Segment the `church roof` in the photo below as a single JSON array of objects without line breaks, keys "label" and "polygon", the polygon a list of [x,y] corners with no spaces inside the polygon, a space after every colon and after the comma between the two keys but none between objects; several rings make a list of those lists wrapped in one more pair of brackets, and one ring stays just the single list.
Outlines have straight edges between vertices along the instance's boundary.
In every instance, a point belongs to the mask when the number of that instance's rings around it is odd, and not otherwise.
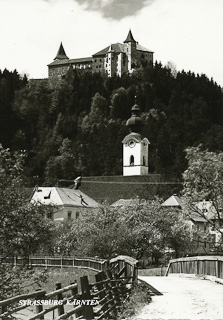
[{"label": "church roof", "polygon": [[69,59],[66,54],[63,46],[62,41],[61,43],[59,49],[55,58],[53,59],[56,60],[60,60]]},{"label": "church roof", "polygon": [[[155,174],[150,174],[143,176],[106,176],[82,177],[81,185],[80,190],[94,199],[99,202],[104,202],[106,199],[110,205],[120,199],[134,199],[138,196],[140,199],[151,200],[156,196],[164,198],[168,198],[169,195],[180,191],[182,187],[181,182],[173,176],[169,175],[167,176]],[[128,201],[123,201],[123,203],[128,203]]]},{"label": "church roof", "polygon": [[141,134],[133,132],[132,132],[126,136],[125,137],[122,142],[124,144],[128,143],[129,140],[134,140],[134,141],[139,143],[139,142],[143,141],[142,140]]},{"label": "church roof", "polygon": [[131,30],[129,30],[129,32],[125,41],[124,42],[124,43],[131,42],[136,42],[134,38],[133,37]]}]

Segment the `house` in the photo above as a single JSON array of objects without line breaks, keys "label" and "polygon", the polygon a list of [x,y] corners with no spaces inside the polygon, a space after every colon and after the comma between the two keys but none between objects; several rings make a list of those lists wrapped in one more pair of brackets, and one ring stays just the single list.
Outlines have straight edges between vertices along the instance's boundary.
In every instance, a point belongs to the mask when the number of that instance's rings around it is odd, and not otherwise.
[{"label": "house", "polygon": [[[189,221],[191,229],[198,232],[199,234],[197,238],[197,246],[196,253],[206,253],[216,251],[221,241],[221,234],[218,230],[223,231],[223,219],[218,219],[216,210],[213,205],[212,201],[204,201],[206,200],[198,202],[195,206],[196,210],[192,211],[189,217],[184,217]],[[182,201],[179,196],[174,194],[162,203],[162,207],[177,209],[182,209]]]},{"label": "house", "polygon": [[52,208],[52,212],[50,218],[55,221],[58,220],[76,220],[82,214],[87,210],[91,210],[93,211],[97,209],[99,205],[97,202],[85,194],[81,191],[76,189],[63,188],[55,187],[35,187],[31,200],[31,203],[41,204],[53,207]]},{"label": "house", "polygon": [[61,43],[59,49],[53,62],[48,65],[48,74],[49,78],[61,78],[66,75],[67,71],[71,68],[78,70],[82,72],[100,73],[111,77],[115,75],[121,76],[127,73],[131,73],[135,70],[147,66],[153,66],[153,51],[144,47],[140,45],[135,40],[130,29],[127,36],[123,43],[117,43],[111,44],[94,54],[90,57],[75,59],[69,59],[65,52],[62,42]]}]

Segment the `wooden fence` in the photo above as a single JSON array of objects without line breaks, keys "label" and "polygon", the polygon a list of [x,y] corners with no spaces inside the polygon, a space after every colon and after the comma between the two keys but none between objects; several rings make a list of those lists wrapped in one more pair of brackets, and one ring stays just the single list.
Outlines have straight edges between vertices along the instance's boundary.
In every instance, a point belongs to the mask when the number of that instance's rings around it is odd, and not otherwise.
[{"label": "wooden fence", "polygon": [[166,273],[166,277],[169,273],[178,273],[191,274],[203,276],[210,276],[215,277],[221,279],[223,279],[223,256],[197,256],[195,257],[188,257],[177,259],[170,260]]},{"label": "wooden fence", "polygon": [[52,319],[60,320],[63,319],[69,320],[74,319],[94,319],[98,320],[105,319],[116,319],[121,306],[128,296],[132,286],[137,282],[137,260],[124,256],[120,256],[109,261],[106,271],[101,271],[95,275],[95,282],[90,284],[87,276],[80,277],[80,286],[79,288],[76,281],[68,286],[62,288],[60,283],[56,283],[56,290],[47,294],[44,290],[41,290],[9,298],[0,302],[0,319],[5,320],[10,318],[10,316],[19,317],[21,312],[26,313],[25,319],[30,320],[43,319],[46,314]]},{"label": "wooden fence", "polygon": [[35,256],[30,256],[25,259],[22,257],[12,257],[4,259],[4,263],[9,263],[14,265],[14,266],[23,264],[27,264],[31,267],[46,267],[44,268],[55,267],[65,268],[69,267],[80,268],[85,268],[90,269],[96,271],[103,271],[107,270],[109,260],[98,259],[92,258],[81,258],[69,257],[55,256],[51,257],[47,256],[43,257]]}]

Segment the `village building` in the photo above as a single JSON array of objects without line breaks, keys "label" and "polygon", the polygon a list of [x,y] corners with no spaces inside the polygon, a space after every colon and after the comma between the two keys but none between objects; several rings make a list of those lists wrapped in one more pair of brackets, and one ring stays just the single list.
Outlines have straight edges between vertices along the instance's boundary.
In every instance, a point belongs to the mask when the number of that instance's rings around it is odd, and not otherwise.
[{"label": "village building", "polygon": [[129,74],[138,69],[144,67],[153,65],[153,51],[142,46],[135,40],[130,29],[129,32],[124,42],[122,43],[115,43],[110,45],[94,54],[90,57],[75,59],[69,59],[61,42],[59,49],[53,62],[48,65],[48,74],[49,78],[58,78],[60,79],[64,77],[69,69],[70,68],[80,70],[83,72],[100,73],[109,77],[116,75],[121,77],[124,74]]},{"label": "village building", "polygon": [[35,187],[31,200],[31,203],[36,204],[40,204],[45,205],[52,208],[49,218],[55,221],[72,220],[74,221],[78,219],[80,215],[83,215],[88,209],[93,211],[97,209],[99,205],[96,201],[91,198],[78,189],[63,188],[53,187]]},{"label": "village building", "polygon": [[[218,245],[221,241],[221,234],[219,231],[223,232],[223,216],[221,213],[220,220],[217,216],[217,213],[211,201],[206,201],[205,200],[198,202],[195,206],[196,210],[191,210],[191,213],[186,217],[184,217],[188,222],[192,231],[193,230],[199,234],[196,239],[197,243],[197,247],[195,253],[199,254],[210,253],[214,252],[218,249]],[[170,208],[174,210],[182,210],[182,201],[180,197],[174,194],[162,203],[162,207],[166,208]]]}]

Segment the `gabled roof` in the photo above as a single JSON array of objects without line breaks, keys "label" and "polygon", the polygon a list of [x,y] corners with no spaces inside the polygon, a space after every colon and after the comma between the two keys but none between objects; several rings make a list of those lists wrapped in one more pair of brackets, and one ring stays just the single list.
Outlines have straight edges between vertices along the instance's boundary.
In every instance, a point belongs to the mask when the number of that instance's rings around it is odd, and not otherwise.
[{"label": "gabled roof", "polygon": [[130,29],[126,39],[124,42],[124,43],[131,42],[136,42],[133,37],[131,30],[132,29]]},{"label": "gabled roof", "polygon": [[162,204],[163,207],[181,207],[182,203],[181,199],[176,195],[174,194],[165,201]]},{"label": "gabled roof", "polygon": [[98,207],[98,203],[94,200],[81,191],[79,190],[66,188],[50,187],[40,187],[36,188],[33,194],[31,201],[33,203],[40,203],[45,205],[60,206],[84,207]]},{"label": "gabled roof", "polygon": [[59,48],[59,49],[55,58],[53,59],[56,60],[60,60],[69,59],[66,54],[64,48],[62,44],[62,41]]},{"label": "gabled roof", "polygon": [[116,44],[110,44],[112,45],[108,46],[105,48],[94,54],[93,53],[93,57],[98,56],[103,56],[107,54],[108,52],[112,50],[115,53],[119,53],[123,52],[123,53],[125,52],[124,48],[124,44],[118,43],[114,43]]},{"label": "gabled roof", "polygon": [[205,219],[205,218],[200,216],[197,214],[192,214],[190,217],[191,220],[195,222],[198,222],[207,223],[207,219]]}]

